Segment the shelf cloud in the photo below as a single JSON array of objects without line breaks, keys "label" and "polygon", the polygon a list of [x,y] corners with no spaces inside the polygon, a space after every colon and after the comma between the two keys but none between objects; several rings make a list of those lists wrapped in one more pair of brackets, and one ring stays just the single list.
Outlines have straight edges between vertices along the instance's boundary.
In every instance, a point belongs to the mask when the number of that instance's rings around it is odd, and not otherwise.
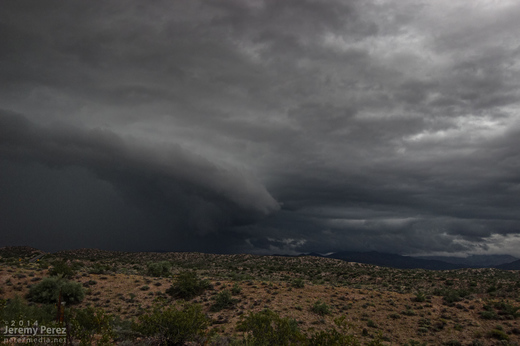
[{"label": "shelf cloud", "polygon": [[74,247],[93,247],[123,250],[159,250],[271,253],[327,252],[345,250],[373,250],[403,254],[457,253],[505,253],[520,256],[519,186],[520,182],[520,48],[518,44],[520,5],[514,1],[439,1],[434,3],[411,1],[262,0],[172,1],[141,2],[112,0],[101,3],[44,1],[4,2],[0,6],[0,227],[5,235],[0,245],[30,245],[52,250]]}]

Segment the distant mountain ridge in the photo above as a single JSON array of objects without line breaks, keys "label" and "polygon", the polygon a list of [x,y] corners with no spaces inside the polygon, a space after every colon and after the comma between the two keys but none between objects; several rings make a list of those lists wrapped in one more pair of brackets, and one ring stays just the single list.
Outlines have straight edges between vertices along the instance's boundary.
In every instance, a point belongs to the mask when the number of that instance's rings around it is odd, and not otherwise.
[{"label": "distant mountain ridge", "polygon": [[436,256],[434,257],[419,257],[405,256],[387,253],[382,253],[374,251],[367,252],[347,251],[333,253],[325,256],[317,253],[309,253],[304,255],[338,259],[350,262],[356,262],[400,269],[417,269],[440,270],[446,270],[466,268],[481,268],[492,267],[507,270],[520,270],[520,260],[512,256],[506,255],[473,255],[465,258]]},{"label": "distant mountain ridge", "polygon": [[[308,256],[342,260],[348,262],[354,262],[401,269],[413,269],[446,270],[466,268],[495,268],[503,270],[520,270],[520,259],[509,255],[472,255],[465,258],[446,256],[416,257],[372,251],[368,252],[343,251],[329,254],[322,254],[314,252],[295,256],[282,254],[271,256],[293,257]],[[133,258],[137,256],[145,256],[149,261],[153,259],[160,260],[173,253],[187,257],[191,253],[160,252],[127,252],[92,249],[77,249],[75,250],[65,250],[51,253],[57,255],[72,258],[104,259],[111,258]],[[0,248],[0,258],[36,258],[46,253],[38,249],[26,246],[8,246]],[[207,260],[224,255],[201,253],[193,253],[191,254]],[[251,255],[243,254],[239,256],[253,256]]]},{"label": "distant mountain ridge", "polygon": [[518,260],[513,262],[499,265],[494,268],[505,270],[520,270],[520,260]]},{"label": "distant mountain ridge", "polygon": [[374,251],[368,252],[363,252],[341,251],[324,257],[339,259],[351,262],[356,262],[370,264],[379,266],[390,267],[401,269],[418,269],[443,270],[458,269],[462,267],[459,265],[436,260],[431,260],[419,259],[408,256],[397,255],[397,254],[382,253]]},{"label": "distant mountain ridge", "polygon": [[514,262],[520,259],[509,255],[471,255],[466,257],[439,256],[415,256],[415,258],[425,259],[430,260],[437,260],[449,263],[458,264],[466,266],[475,267],[493,267],[502,265]]}]

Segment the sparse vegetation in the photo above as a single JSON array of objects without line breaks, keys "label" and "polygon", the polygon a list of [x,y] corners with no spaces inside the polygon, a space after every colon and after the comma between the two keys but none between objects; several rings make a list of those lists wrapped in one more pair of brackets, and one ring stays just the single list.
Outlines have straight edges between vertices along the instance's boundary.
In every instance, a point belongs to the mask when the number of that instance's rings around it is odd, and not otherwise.
[{"label": "sparse vegetation", "polygon": [[292,285],[293,287],[298,288],[304,288],[305,286],[304,280],[302,278],[298,278],[294,280],[293,279]]},{"label": "sparse vegetation", "polygon": [[256,313],[250,313],[248,316],[238,323],[237,328],[240,331],[245,332],[244,341],[246,345],[258,346],[262,345],[286,345],[303,343],[305,336],[301,333],[295,320],[287,318],[281,318],[278,314],[268,309]]},{"label": "sparse vegetation", "polygon": [[151,276],[158,277],[167,277],[171,276],[171,272],[170,272],[172,267],[171,263],[167,261],[162,261],[158,262],[154,262],[148,263],[147,268],[147,274]]},{"label": "sparse vegetation", "polygon": [[426,299],[426,297],[424,293],[420,291],[415,294],[415,301],[418,302],[424,302]]},{"label": "sparse vegetation", "polygon": [[153,337],[162,345],[182,345],[188,341],[195,341],[198,337],[202,337],[206,328],[209,326],[209,320],[204,314],[200,305],[186,303],[181,306],[170,306],[165,309],[155,308],[152,313],[141,315],[138,323],[134,324],[134,330],[146,337]]},{"label": "sparse vegetation", "polygon": [[216,295],[214,304],[212,305],[210,310],[214,312],[216,312],[233,307],[236,304],[237,300],[232,298],[232,296],[231,292],[227,290],[223,290]]},{"label": "sparse vegetation", "polygon": [[77,271],[71,267],[73,266],[69,266],[65,261],[61,260],[57,260],[52,263],[52,267],[49,271],[49,275],[51,276],[55,276],[67,278],[71,278],[75,273]]},{"label": "sparse vegetation", "polygon": [[[511,345],[520,343],[520,285],[517,272],[488,269],[471,269],[444,271],[400,270],[314,257],[284,257],[241,255],[218,255],[194,253],[119,253],[96,250],[78,250],[46,255],[40,262],[29,262],[33,252],[17,257],[6,257],[0,248],[0,310],[4,319],[28,315],[51,324],[56,317],[56,287],[64,287],[66,304],[65,318],[71,328],[74,323],[78,324],[71,333],[74,344],[156,344],[169,338],[166,329],[152,330],[153,321],[166,321],[177,312],[196,305],[205,320],[187,337],[183,343],[215,345],[260,345],[279,340],[300,345],[421,345],[429,344],[448,345],[484,345],[498,343]],[[67,283],[72,284],[71,296],[81,297],[81,293],[74,293],[78,287],[85,294],[82,300],[67,298]],[[270,321],[270,327],[261,332],[262,318]],[[71,268],[75,273],[67,279],[65,266]],[[168,268],[168,275],[161,270],[154,273],[154,268]],[[259,318],[247,318],[260,313]],[[343,322],[335,323],[342,316]],[[48,277],[56,269],[56,275]]]},{"label": "sparse vegetation", "polygon": [[53,304],[57,303],[60,293],[63,301],[69,304],[75,304],[81,302],[85,295],[85,291],[81,284],[58,278],[51,277],[44,279],[39,283],[31,287],[28,296],[29,300],[36,303]]},{"label": "sparse vegetation", "polygon": [[239,295],[241,293],[242,289],[237,283],[235,283],[232,288],[231,291],[232,295]]},{"label": "sparse vegetation", "polygon": [[312,305],[311,311],[317,314],[322,316],[330,314],[330,307],[325,303],[320,301],[316,301],[313,306]]},{"label": "sparse vegetation", "polygon": [[92,345],[94,336],[99,334],[100,338],[96,341],[98,345],[110,345],[114,335],[112,328],[113,317],[100,308],[88,307],[84,309],[74,309],[70,314],[69,318],[71,327],[70,332],[72,337],[79,340],[81,345]]},{"label": "sparse vegetation", "polygon": [[7,302],[6,300],[0,300],[0,320],[3,321],[37,320],[43,323],[48,323],[54,320],[56,316],[56,311],[53,305],[43,305],[39,306],[35,305],[29,305],[23,301],[21,297],[17,296]]},{"label": "sparse vegetation", "polygon": [[210,283],[206,280],[200,279],[194,271],[183,271],[176,275],[175,280],[173,284],[166,292],[174,297],[182,299],[189,300],[203,293],[207,289],[211,287]]}]

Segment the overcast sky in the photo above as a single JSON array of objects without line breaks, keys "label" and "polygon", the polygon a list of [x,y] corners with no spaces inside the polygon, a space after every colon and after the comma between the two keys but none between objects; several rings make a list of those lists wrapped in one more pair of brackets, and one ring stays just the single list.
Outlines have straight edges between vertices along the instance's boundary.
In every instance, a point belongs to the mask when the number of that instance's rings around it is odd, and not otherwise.
[{"label": "overcast sky", "polygon": [[433,1],[403,0],[239,0],[139,1],[133,0],[85,1],[1,1],[0,7],[0,245],[28,245],[51,251],[87,247],[121,250],[157,250],[263,254],[368,250],[406,254],[505,253],[520,256],[520,5],[518,1],[465,0]]}]

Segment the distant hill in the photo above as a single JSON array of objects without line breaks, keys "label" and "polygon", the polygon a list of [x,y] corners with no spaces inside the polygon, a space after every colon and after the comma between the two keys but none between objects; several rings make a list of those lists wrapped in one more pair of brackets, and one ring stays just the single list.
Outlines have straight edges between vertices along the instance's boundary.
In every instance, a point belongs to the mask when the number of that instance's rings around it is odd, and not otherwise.
[{"label": "distant hill", "polygon": [[505,270],[520,270],[520,260],[518,260],[513,262],[499,265],[494,268]]},{"label": "distant hill", "polygon": [[418,268],[434,270],[446,270],[462,268],[466,266],[435,260],[422,259],[408,256],[403,256],[395,254],[383,253],[373,251],[371,252],[363,252],[343,251],[324,256],[324,257],[344,260],[350,262],[355,262],[402,269],[418,269]]},{"label": "distant hill", "polygon": [[310,252],[312,253],[309,253],[301,255],[299,256],[308,256],[321,257],[325,257],[324,255],[314,252]]},{"label": "distant hill", "polygon": [[421,259],[442,261],[444,262],[466,266],[466,267],[479,268],[494,267],[513,262],[518,260],[518,258],[508,255],[471,255],[467,257],[438,256],[416,256],[415,258]]},{"label": "distant hill", "polygon": [[0,257],[3,258],[22,258],[33,257],[37,255],[43,254],[44,252],[38,249],[32,247],[26,246],[6,246],[0,248]]},{"label": "distant hill", "polygon": [[448,270],[466,268],[494,268],[508,270],[520,270],[520,261],[515,257],[508,255],[472,255],[464,258],[460,257],[440,256],[404,256],[396,254],[382,253],[374,251],[368,252],[346,251],[341,251],[326,256],[316,253],[303,254],[299,256],[309,256],[322,257],[343,260],[349,262],[353,262],[369,264],[400,269],[418,269],[441,270]]}]

